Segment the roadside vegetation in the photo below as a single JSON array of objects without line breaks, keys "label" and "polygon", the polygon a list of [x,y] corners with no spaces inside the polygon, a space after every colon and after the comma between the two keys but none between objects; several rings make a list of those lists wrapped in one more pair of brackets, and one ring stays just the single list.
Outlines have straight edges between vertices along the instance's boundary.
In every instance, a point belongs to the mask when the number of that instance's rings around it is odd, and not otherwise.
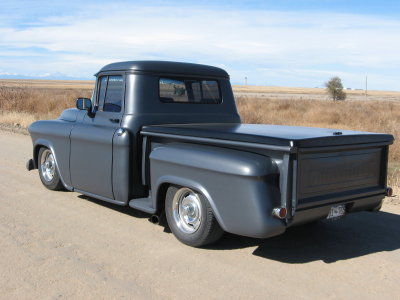
[{"label": "roadside vegetation", "polygon": [[53,119],[58,117],[61,111],[67,108],[75,107],[75,101],[77,97],[91,97],[91,89],[69,88],[58,88],[60,89],[39,87],[26,85],[16,86],[5,86],[0,84],[0,123],[13,124],[11,125],[27,128],[33,121],[41,119]]},{"label": "roadside vegetation", "polygon": [[336,77],[332,77],[329,81],[325,83],[326,90],[327,92],[334,101],[338,101],[345,100],[346,98],[346,94],[344,90],[343,89],[343,85],[341,80],[339,77],[335,76]]},{"label": "roadside vegetation", "polygon": [[[390,133],[400,139],[400,101],[379,101],[375,100],[363,101],[344,101],[306,100],[307,95],[302,99],[298,99],[269,97],[256,92],[251,93],[247,96],[240,95],[236,97],[239,112],[244,123],[291,125],[320,127]],[[41,119],[53,119],[58,117],[61,111],[67,108],[75,107],[75,98],[80,97],[90,97],[93,85],[88,83],[75,85],[59,84],[55,87],[48,87],[44,84],[34,86],[26,82],[7,85],[0,81],[0,124],[23,128],[27,128],[33,121]],[[396,187],[395,193],[400,193],[400,143],[396,140],[390,149],[389,185]],[[244,87],[234,87],[236,92]],[[252,88],[246,85],[247,90]]]}]

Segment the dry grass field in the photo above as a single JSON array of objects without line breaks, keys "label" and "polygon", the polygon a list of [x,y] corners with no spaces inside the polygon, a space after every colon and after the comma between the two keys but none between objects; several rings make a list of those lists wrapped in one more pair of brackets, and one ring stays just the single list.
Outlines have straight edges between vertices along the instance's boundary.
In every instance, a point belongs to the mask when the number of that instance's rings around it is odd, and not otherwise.
[{"label": "dry grass field", "polygon": [[84,97],[90,97],[95,82],[89,81],[56,81],[34,80],[0,80],[0,122],[3,123],[16,125],[27,128],[33,121],[41,119],[50,119],[57,118],[61,111],[67,108],[74,107],[76,98],[81,96]]},{"label": "dry grass field", "polygon": [[[328,96],[323,88],[309,88],[287,87],[256,86],[244,86],[234,85],[233,87],[236,97],[244,97],[251,98],[255,97],[260,98],[278,99],[295,100],[330,100]],[[366,94],[364,90],[346,90],[347,100],[354,101],[368,101],[372,100],[383,101],[400,101],[400,92],[396,91],[368,91]]]},{"label": "dry grass field", "polygon": [[[327,99],[324,89],[244,86],[233,86],[239,111],[244,123],[257,123],[295,125],[391,133],[396,137],[400,137],[400,92],[374,91],[369,91],[366,99],[364,91],[347,91],[348,97],[346,101],[340,102],[334,102]],[[49,119],[56,118],[63,109],[74,107],[77,96],[90,97],[94,81],[56,81],[34,80],[0,80],[0,123],[26,128],[32,122],[39,119]],[[390,166],[389,185],[400,187],[400,143],[396,140],[390,151]]]}]

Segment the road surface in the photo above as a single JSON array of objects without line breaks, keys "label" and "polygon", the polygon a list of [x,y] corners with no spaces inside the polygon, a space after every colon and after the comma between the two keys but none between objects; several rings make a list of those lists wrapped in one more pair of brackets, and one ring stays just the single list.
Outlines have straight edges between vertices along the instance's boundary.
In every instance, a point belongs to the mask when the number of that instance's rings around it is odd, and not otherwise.
[{"label": "road surface", "polygon": [[111,299],[115,298],[140,299],[400,299],[400,205],[386,204],[381,212],[349,215],[344,220],[333,222],[325,221],[310,225],[291,229],[284,235],[274,238],[263,240],[252,239],[226,234],[220,243],[206,249],[190,248],[178,242],[165,226],[150,224],[146,215],[127,208],[123,208],[85,197],[73,192],[52,192],[42,186],[36,171],[26,172],[25,163],[31,156],[31,143],[29,136],[0,131],[0,299]]}]

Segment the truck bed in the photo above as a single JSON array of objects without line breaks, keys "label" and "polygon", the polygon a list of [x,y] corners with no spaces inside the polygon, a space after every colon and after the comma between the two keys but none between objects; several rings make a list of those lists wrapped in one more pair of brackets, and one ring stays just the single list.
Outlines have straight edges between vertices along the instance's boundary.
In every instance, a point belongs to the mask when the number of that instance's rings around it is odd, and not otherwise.
[{"label": "truck bed", "polygon": [[[386,191],[386,180],[388,147],[393,141],[393,136],[388,134],[318,128],[271,125],[233,124],[175,124],[171,125],[163,125],[145,126],[141,132],[145,136],[162,138],[166,141],[178,141],[220,145],[224,147],[245,148],[262,148],[276,151],[270,159],[274,160],[280,167],[280,177],[281,205],[290,208],[292,216],[297,215],[297,221],[302,222],[310,218],[322,218],[328,213],[331,206],[338,203],[345,203],[347,208],[348,212],[374,208],[383,198]],[[302,211],[308,211],[303,218]],[[310,215],[310,210],[316,212]],[[273,153],[268,152],[267,157]]]}]

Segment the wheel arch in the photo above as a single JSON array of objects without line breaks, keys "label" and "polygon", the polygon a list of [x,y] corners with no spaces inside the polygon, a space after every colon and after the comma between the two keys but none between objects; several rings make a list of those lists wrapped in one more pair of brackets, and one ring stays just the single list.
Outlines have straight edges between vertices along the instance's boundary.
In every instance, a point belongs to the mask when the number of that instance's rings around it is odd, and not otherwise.
[{"label": "wheel arch", "polygon": [[33,160],[35,168],[38,169],[39,167],[39,156],[38,158],[40,150],[43,147],[48,148],[44,145],[40,144],[36,144],[33,149]]},{"label": "wheel arch", "polygon": [[66,189],[72,191],[74,187],[67,185],[60,171],[60,169],[59,164],[57,159],[57,155],[51,142],[45,139],[38,139],[37,141],[36,139],[33,149],[33,160],[36,168],[39,168],[39,153],[41,148],[47,148],[51,150],[52,154],[53,154],[57,169],[59,170],[59,173],[60,179],[62,183]]},{"label": "wheel arch", "polygon": [[164,202],[168,187],[172,185],[189,188],[202,194],[206,198],[212,209],[214,215],[222,229],[226,230],[225,229],[226,227],[212,197],[205,187],[200,183],[192,179],[185,178],[171,175],[166,175],[159,178],[156,185],[156,194],[154,198],[154,203],[153,204],[157,211],[162,211],[164,208]]}]

